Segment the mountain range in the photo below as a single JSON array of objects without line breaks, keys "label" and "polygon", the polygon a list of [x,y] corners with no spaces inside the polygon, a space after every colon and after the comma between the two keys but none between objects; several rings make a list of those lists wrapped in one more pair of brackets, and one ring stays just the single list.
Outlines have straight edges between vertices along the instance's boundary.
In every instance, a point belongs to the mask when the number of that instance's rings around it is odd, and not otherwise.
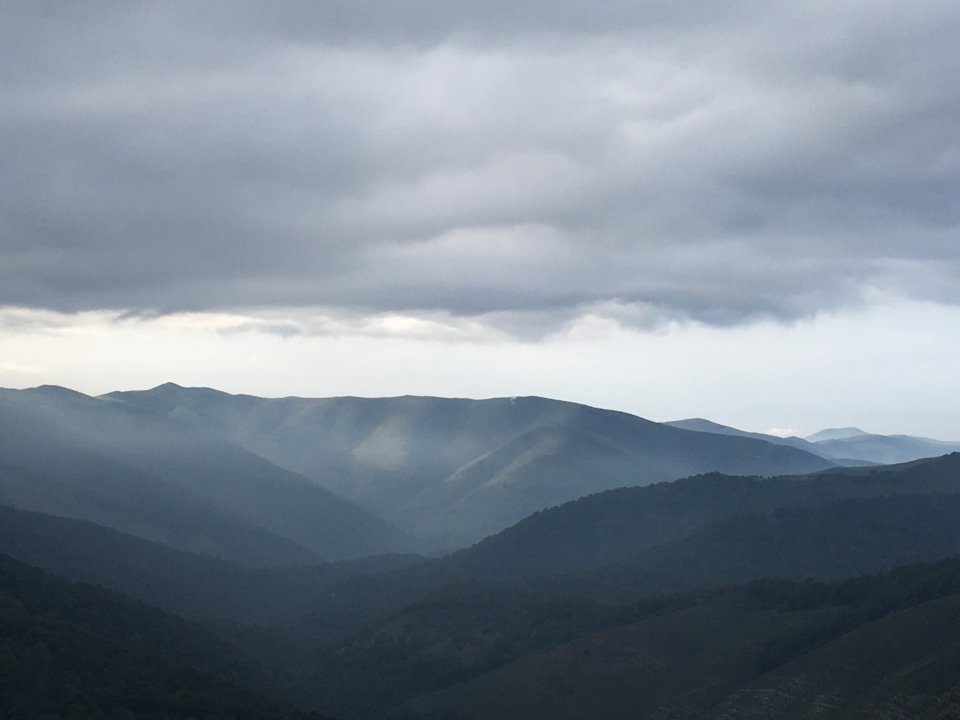
[{"label": "mountain range", "polygon": [[871,438],[856,428],[831,430],[810,439],[766,437],[699,420],[661,425],[632,415],[540,398],[465,400],[430,398],[264,399],[168,385],[148,391],[91,397],[53,386],[0,394],[0,717],[317,718],[412,720],[645,716],[668,718],[953,718],[960,707],[960,637],[954,632],[960,599],[960,452],[895,464],[826,457],[810,451]]},{"label": "mountain range", "polygon": [[883,435],[868,433],[856,427],[824,429],[804,438],[793,436],[785,437],[744,431],[700,418],[666,422],[671,426],[695,431],[754,438],[798,448],[839,464],[848,466],[901,463],[960,451],[960,442],[950,442],[909,435]]}]

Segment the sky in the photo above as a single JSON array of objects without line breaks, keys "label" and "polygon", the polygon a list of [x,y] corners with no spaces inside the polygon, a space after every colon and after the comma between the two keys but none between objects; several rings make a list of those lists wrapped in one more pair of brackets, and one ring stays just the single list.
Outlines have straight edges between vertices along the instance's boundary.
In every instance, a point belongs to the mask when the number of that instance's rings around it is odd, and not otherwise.
[{"label": "sky", "polygon": [[805,434],[837,424],[960,440],[960,128],[960,10],[955,1],[710,2],[540,0],[525,2],[204,1],[55,3],[10,0],[0,10],[0,387],[63,384],[91,394],[175,382],[271,396],[431,394],[464,397],[542,395],[624,410],[657,420],[698,416],[748,429]]}]

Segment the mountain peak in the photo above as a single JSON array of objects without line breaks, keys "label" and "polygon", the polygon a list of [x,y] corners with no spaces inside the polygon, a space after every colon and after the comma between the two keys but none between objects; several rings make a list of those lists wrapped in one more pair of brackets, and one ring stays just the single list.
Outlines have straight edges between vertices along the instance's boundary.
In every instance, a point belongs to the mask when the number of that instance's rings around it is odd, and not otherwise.
[{"label": "mountain peak", "polygon": [[663,424],[682,429],[688,430],[714,432],[722,430],[728,431],[737,429],[703,418],[697,417],[665,422]]},{"label": "mountain peak", "polygon": [[865,431],[856,427],[845,427],[843,428],[830,428],[824,429],[805,438],[808,442],[818,442],[843,439],[870,434]]},{"label": "mountain peak", "polygon": [[29,391],[43,394],[51,396],[66,397],[76,398],[81,397],[85,398],[89,396],[75,390],[57,385],[49,384],[45,384],[30,389]]},{"label": "mountain peak", "polygon": [[183,386],[173,382],[166,382],[143,392],[147,394],[158,395],[178,395],[184,393],[189,393],[193,395],[211,395],[224,396],[229,394],[222,391],[207,387],[191,387]]}]

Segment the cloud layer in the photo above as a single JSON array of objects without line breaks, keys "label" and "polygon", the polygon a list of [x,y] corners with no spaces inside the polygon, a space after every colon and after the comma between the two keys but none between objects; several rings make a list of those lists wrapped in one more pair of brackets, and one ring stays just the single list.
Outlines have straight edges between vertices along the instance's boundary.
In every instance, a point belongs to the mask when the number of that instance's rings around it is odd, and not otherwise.
[{"label": "cloud layer", "polygon": [[306,308],[350,315],[387,313],[480,317],[520,333],[591,312],[643,327],[674,317],[727,326],[765,317],[788,320],[863,301],[877,290],[950,304],[960,303],[960,93],[960,7],[954,2],[588,3],[543,1],[522,3],[436,2],[7,3],[0,12],[0,221],[0,305],[71,311],[106,309],[137,313]]}]

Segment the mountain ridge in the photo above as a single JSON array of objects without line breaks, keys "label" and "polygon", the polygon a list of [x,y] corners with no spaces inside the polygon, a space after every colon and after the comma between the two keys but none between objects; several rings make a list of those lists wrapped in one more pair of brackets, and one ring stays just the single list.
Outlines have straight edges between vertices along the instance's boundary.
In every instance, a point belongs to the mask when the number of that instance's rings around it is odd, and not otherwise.
[{"label": "mountain ridge", "polygon": [[789,445],[806,451],[842,466],[855,466],[875,464],[896,464],[924,458],[930,458],[960,450],[960,442],[935,440],[931,438],[904,434],[883,435],[868,433],[856,427],[824,429],[805,438],[793,437],[782,437],[742,430],[701,418],[691,418],[664,423],[674,427],[717,434],[748,437],[765,440],[770,443]]}]

